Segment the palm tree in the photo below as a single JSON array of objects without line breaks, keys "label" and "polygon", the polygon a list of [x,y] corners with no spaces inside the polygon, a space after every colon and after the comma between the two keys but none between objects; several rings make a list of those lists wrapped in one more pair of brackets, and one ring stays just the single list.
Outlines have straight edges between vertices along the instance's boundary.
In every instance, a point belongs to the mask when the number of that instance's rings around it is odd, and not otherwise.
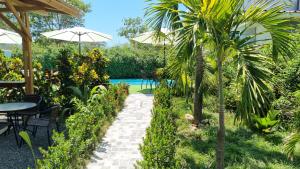
[{"label": "palm tree", "polygon": [[[202,111],[203,107],[203,91],[201,86],[204,76],[204,70],[205,66],[204,61],[203,46],[203,42],[198,41],[204,39],[203,35],[205,31],[205,27],[202,22],[199,22],[199,18],[196,20],[197,16],[193,15],[195,13],[192,8],[185,14],[192,14],[190,15],[186,15],[183,22],[182,16],[182,12],[178,7],[180,3],[176,0],[161,0],[156,3],[151,3],[147,11],[147,15],[150,17],[148,21],[154,30],[157,30],[158,33],[164,26],[174,30],[174,34],[178,37],[178,42],[175,47],[177,51],[176,56],[178,60],[181,60],[181,64],[178,62],[173,62],[170,67],[174,70],[170,70],[171,74],[182,75],[182,71],[185,71],[186,80],[179,79],[182,83],[184,80],[187,84],[187,72],[190,70],[184,66],[192,66],[193,60],[195,60],[195,72],[194,111],[194,124],[197,125],[203,120],[203,115]],[[187,85],[184,85],[186,89],[188,89]],[[198,30],[193,28],[198,27]],[[189,91],[185,91],[186,94]]]},{"label": "palm tree", "polygon": [[[240,118],[251,122],[251,114],[264,114],[263,110],[263,106],[268,104],[268,100],[267,93],[270,89],[267,81],[269,72],[261,63],[268,59],[258,50],[268,42],[272,45],[273,51],[272,55],[275,60],[279,54],[288,57],[294,56],[295,46],[289,32],[293,29],[290,25],[290,18],[282,14],[283,8],[283,4],[269,0],[262,0],[258,1],[245,10],[243,5],[246,1],[242,0],[231,1],[229,0],[221,0],[217,1],[207,1],[207,5],[203,7],[202,11],[204,16],[207,20],[209,30],[216,47],[216,55],[218,66],[218,79],[219,101],[219,124],[218,135],[217,158],[217,168],[224,168],[224,142],[225,136],[224,113],[223,75],[223,65],[229,57],[233,58],[239,66],[237,72],[238,79],[241,84],[241,99],[239,105],[239,114]],[[245,32],[256,24],[261,25],[265,30],[261,34],[269,33],[270,39],[257,40],[256,35],[245,35]]]},{"label": "palm tree", "polygon": [[[224,169],[224,163],[225,128],[224,117],[225,108],[224,103],[223,78],[223,67],[225,62],[234,62],[237,66],[237,81],[240,87],[240,99],[237,117],[242,120],[250,122],[253,114],[264,115],[264,106],[269,104],[267,92],[271,90],[268,81],[268,76],[271,72],[263,65],[269,61],[268,56],[264,56],[260,49],[267,45],[272,45],[272,57],[275,62],[279,55],[286,57],[292,57],[295,53],[295,44],[290,35],[290,31],[294,29],[290,25],[291,18],[283,14],[284,5],[274,0],[259,0],[246,9],[244,8],[245,0],[160,0],[158,3],[152,6],[152,13],[157,14],[161,11],[164,17],[152,17],[153,22],[155,27],[163,22],[172,23],[172,18],[169,17],[172,13],[177,12],[184,28],[178,30],[182,36],[177,36],[179,44],[183,44],[192,40],[198,45],[204,42],[208,42],[212,44],[218,69],[218,90],[219,124],[217,138],[216,160],[218,169]],[[258,34],[247,34],[251,28],[259,24],[264,30]],[[182,10],[175,10],[169,6],[170,4],[179,6],[183,6]],[[270,38],[257,39],[257,36],[265,35]],[[179,49],[182,45],[176,45]],[[191,36],[191,32],[196,36]]]}]

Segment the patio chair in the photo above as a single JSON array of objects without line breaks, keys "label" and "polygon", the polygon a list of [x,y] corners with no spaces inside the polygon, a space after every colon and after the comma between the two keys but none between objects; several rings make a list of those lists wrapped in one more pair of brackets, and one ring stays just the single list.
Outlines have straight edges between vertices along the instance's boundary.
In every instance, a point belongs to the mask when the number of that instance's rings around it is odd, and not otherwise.
[{"label": "patio chair", "polygon": [[58,119],[58,115],[60,108],[60,106],[58,105],[54,105],[42,111],[39,111],[40,115],[40,117],[35,117],[33,116],[28,120],[26,125],[28,126],[32,126],[33,127],[33,131],[32,133],[35,138],[37,131],[39,127],[48,129],[47,130],[47,134],[49,147],[51,145],[50,134],[50,130],[53,128],[52,125],[55,124],[57,132],[58,131],[59,131]]},{"label": "patio chair", "polygon": [[31,109],[24,111],[18,113],[18,115],[20,115],[22,117],[23,127],[27,125],[26,124],[28,120],[31,116],[36,116],[34,117],[38,116],[41,104],[43,100],[43,98],[41,96],[37,95],[25,95],[23,99],[24,102],[29,102],[36,103],[37,105],[37,106]]}]

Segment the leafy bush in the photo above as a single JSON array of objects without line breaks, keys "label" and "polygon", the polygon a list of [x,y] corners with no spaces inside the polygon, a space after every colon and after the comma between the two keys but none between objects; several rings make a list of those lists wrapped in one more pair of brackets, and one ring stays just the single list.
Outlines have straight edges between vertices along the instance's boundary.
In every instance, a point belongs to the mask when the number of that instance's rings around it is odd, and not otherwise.
[{"label": "leafy bush", "polygon": [[267,115],[266,117],[260,117],[256,115],[254,115],[253,120],[252,127],[254,127],[254,129],[259,131],[260,132],[265,133],[269,133],[271,132],[273,127],[277,125],[279,122],[279,120],[277,120],[277,116],[278,116],[280,112],[276,110],[270,110]]},{"label": "leafy bush", "polygon": [[99,139],[99,134],[101,130],[103,131],[102,127],[111,117],[115,115],[118,110],[122,108],[123,103],[127,95],[125,85],[119,85],[117,86],[112,86],[107,90],[95,88],[86,103],[76,98],[73,99],[73,103],[75,106],[76,113],[68,118],[66,122],[66,129],[65,134],[61,133],[55,133],[52,138],[53,138],[54,144],[47,149],[49,150],[41,150],[44,158],[38,161],[39,168],[51,169],[62,168],[78,168],[84,164],[81,159],[85,159],[93,149],[95,145]]},{"label": "leafy bush", "polygon": [[273,107],[280,112],[279,117],[281,129],[288,129],[293,128],[293,121],[295,113],[299,111],[300,109],[300,90],[293,93],[289,93],[285,96],[282,96],[278,99],[273,102]]},{"label": "leafy bush", "polygon": [[170,97],[168,89],[162,86],[155,90],[155,97],[154,101],[155,107],[153,111],[153,114],[150,126],[147,130],[146,138],[144,140],[144,145],[140,145],[140,149],[143,157],[142,161],[138,162],[138,165],[143,168],[176,168],[177,163],[175,159],[176,147],[178,143],[176,135],[176,127],[174,115],[170,108],[171,104],[170,103]]},{"label": "leafy bush", "polygon": [[106,72],[106,68],[109,60],[105,57],[100,49],[93,49],[86,54],[88,55],[80,56],[73,52],[73,50],[67,48],[60,51],[57,57],[57,62],[58,78],[61,84],[60,85],[59,94],[61,97],[61,104],[65,107],[70,107],[69,102],[72,97],[72,93],[69,87],[72,86],[76,86],[83,89],[85,85],[90,88],[96,85],[101,84],[107,84],[109,77]]},{"label": "leafy bush", "polygon": [[[0,80],[7,81],[24,81],[24,77],[22,73],[24,63],[20,57],[5,57],[3,52],[0,49],[0,68],[1,66],[0,73]],[[2,88],[4,89],[0,89],[0,102],[12,101],[16,101],[21,99],[24,93],[21,89],[12,89]],[[33,68],[37,71],[34,71],[34,82],[35,84],[39,84],[41,80],[41,71],[42,67],[41,64],[35,61],[34,63],[33,61]]]},{"label": "leafy bush", "polygon": [[106,50],[106,54],[110,61],[107,70],[111,78],[141,78],[145,76],[149,77],[153,77],[153,73],[154,73],[156,69],[162,66],[163,60],[161,54],[164,53],[159,50],[159,48],[148,45],[137,44],[135,47],[127,45],[113,47]]},{"label": "leafy bush", "polygon": [[287,93],[288,92],[294,92],[298,90],[300,90],[300,55],[290,60],[287,63],[283,62],[283,63],[277,71],[276,76],[274,76],[274,86],[275,90],[277,93],[277,95],[283,95]]},{"label": "leafy bush", "polygon": [[166,86],[168,85],[164,82],[162,82],[162,83],[154,92],[155,97],[154,98],[154,106],[159,106],[165,108],[170,108],[171,106],[171,100],[170,91]]}]

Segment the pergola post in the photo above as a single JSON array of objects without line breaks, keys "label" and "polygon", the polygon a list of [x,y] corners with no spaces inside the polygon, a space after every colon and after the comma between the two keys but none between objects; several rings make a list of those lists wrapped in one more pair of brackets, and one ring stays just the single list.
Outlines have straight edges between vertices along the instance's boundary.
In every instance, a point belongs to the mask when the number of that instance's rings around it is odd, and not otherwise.
[{"label": "pergola post", "polygon": [[[80,15],[80,11],[77,9],[60,0],[0,0],[1,7],[0,8],[0,18],[11,28],[22,36],[22,42],[23,56],[24,66],[25,88],[25,94],[34,94],[33,74],[32,57],[32,37],[30,31],[30,22],[28,12],[37,12],[41,13],[54,12],[65,14],[78,17]],[[11,20],[3,13],[8,12],[13,14],[16,20]]]},{"label": "pergola post", "polygon": [[7,8],[11,11],[17,20],[19,26],[20,32],[19,30],[21,37],[22,35],[23,58],[24,66],[25,89],[25,93],[29,95],[34,94],[33,82],[32,63],[32,47],[31,49],[32,40],[30,30],[30,23],[28,14],[25,12],[18,12],[14,6],[13,5],[11,0],[6,0],[6,4]]},{"label": "pergola post", "polygon": [[31,48],[32,43],[32,39],[30,33],[28,36],[25,32],[30,32],[30,26],[29,17],[27,13],[21,13],[21,18],[25,26],[23,31],[21,31],[25,33],[22,34],[23,57],[24,63],[24,67],[25,85],[25,93],[28,94],[34,94],[33,74],[32,57],[32,46]]}]

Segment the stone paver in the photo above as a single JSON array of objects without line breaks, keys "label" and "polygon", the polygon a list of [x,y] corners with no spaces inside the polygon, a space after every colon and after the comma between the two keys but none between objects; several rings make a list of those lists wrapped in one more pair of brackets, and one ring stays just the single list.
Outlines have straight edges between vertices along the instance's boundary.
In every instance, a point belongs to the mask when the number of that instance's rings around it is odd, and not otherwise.
[{"label": "stone paver", "polygon": [[150,125],[151,117],[151,110],[153,106],[153,95],[134,94],[130,94],[126,100],[124,109],[118,114],[118,116],[112,125],[108,130],[106,134],[101,143],[94,152],[90,162],[87,166],[87,169],[133,169],[137,161],[142,159],[141,155],[139,151],[139,145],[141,144],[146,133],[146,128]]}]

